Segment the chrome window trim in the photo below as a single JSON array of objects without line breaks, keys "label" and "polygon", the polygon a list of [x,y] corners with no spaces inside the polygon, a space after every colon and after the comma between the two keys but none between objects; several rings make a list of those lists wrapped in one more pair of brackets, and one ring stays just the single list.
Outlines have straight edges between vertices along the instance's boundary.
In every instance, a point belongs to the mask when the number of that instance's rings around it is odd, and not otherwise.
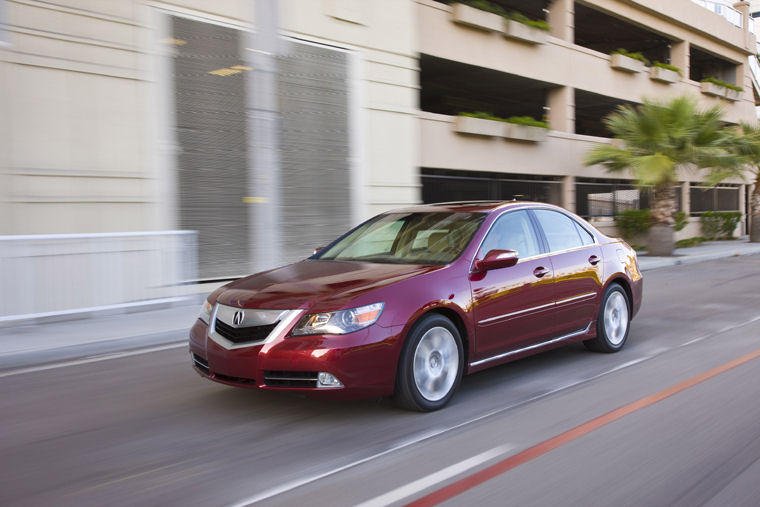
[{"label": "chrome window trim", "polygon": [[[236,310],[242,310],[217,303],[214,307],[208,328],[207,337],[227,350],[232,350],[257,346],[269,343],[284,336],[301,316],[306,310],[275,310],[281,312],[279,324],[275,327],[265,339],[241,343],[234,343],[217,333],[215,329],[215,324],[219,307],[222,306]],[[251,309],[246,310],[251,312]]]},{"label": "chrome window trim", "polygon": [[559,337],[525,347],[473,362],[469,363],[470,368],[476,366],[489,362],[501,359],[524,352],[570,339],[588,332],[593,322],[589,322],[589,324],[583,329],[563,335]]},{"label": "chrome window trim", "polygon": [[490,232],[495,223],[503,216],[509,213],[520,211],[535,210],[539,209],[553,211],[563,214],[572,220],[589,233],[593,238],[594,242],[590,244],[563,250],[554,251],[543,253],[539,255],[528,257],[518,259],[518,264],[523,261],[527,261],[578,250],[589,247],[601,245],[596,235],[590,231],[573,216],[564,210],[547,206],[535,205],[530,206],[504,210],[492,221],[479,243],[470,264],[470,274],[474,273],[474,265],[480,250],[484,241]]}]

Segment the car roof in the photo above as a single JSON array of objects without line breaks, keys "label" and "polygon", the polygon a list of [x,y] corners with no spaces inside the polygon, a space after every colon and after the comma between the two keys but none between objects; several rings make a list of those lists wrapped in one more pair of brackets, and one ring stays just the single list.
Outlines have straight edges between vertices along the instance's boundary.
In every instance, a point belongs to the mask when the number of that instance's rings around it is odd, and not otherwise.
[{"label": "car roof", "polygon": [[477,201],[457,201],[426,204],[391,210],[390,212],[434,212],[438,211],[455,212],[480,212],[489,213],[497,210],[509,208],[518,208],[536,206],[557,207],[549,204],[527,201],[518,201],[481,200]]}]

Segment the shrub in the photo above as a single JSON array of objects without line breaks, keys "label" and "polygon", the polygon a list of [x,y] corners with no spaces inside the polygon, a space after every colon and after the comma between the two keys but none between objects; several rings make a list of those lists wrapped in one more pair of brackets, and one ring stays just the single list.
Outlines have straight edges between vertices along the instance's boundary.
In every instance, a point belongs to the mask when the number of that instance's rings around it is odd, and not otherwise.
[{"label": "shrub", "polygon": [[506,119],[507,122],[520,125],[536,127],[548,129],[549,125],[545,122],[537,120],[530,116],[513,116]]},{"label": "shrub", "polygon": [[496,121],[506,122],[508,119],[500,117],[484,112],[461,112],[457,115],[461,116]]},{"label": "shrub", "polygon": [[669,64],[657,61],[653,61],[653,66],[669,70],[676,72],[680,75],[682,75],[681,70],[679,67]]},{"label": "shrub", "polygon": [[615,223],[622,237],[627,240],[632,239],[636,236],[647,231],[651,226],[651,217],[649,209],[642,209],[640,210],[627,210],[617,214],[615,217]]},{"label": "shrub", "polygon": [[623,48],[619,48],[609,53],[613,55],[618,54],[631,58],[635,59],[642,62],[649,67],[650,63],[649,61],[641,52],[630,52]]},{"label": "shrub", "polygon": [[700,219],[703,236],[709,239],[732,239],[734,231],[740,220],[742,215],[740,212],[725,212],[710,211],[702,213]]},{"label": "shrub", "polygon": [[688,215],[682,211],[678,211],[675,218],[674,231],[676,232],[680,231],[684,229],[688,223]]},{"label": "shrub", "polygon": [[686,248],[698,246],[706,239],[703,237],[691,237],[693,238],[688,238],[676,241],[676,248]]},{"label": "shrub", "polygon": [[701,80],[701,82],[707,82],[711,83],[733,90],[737,91],[741,91],[744,89],[740,86],[734,85],[721,80],[714,77],[709,77]]},{"label": "shrub", "polygon": [[536,20],[529,18],[523,14],[515,11],[512,11],[505,16],[510,19],[526,25],[546,31],[550,30],[547,22],[543,20]]},{"label": "shrub", "polygon": [[507,12],[500,6],[493,3],[487,0],[458,0],[449,3],[461,3],[474,8],[503,16],[507,16]]},{"label": "shrub", "polygon": [[481,119],[512,123],[520,125],[544,128],[549,128],[549,125],[545,122],[537,120],[529,116],[514,116],[507,118],[500,117],[484,112],[459,112],[459,116],[471,117]]}]

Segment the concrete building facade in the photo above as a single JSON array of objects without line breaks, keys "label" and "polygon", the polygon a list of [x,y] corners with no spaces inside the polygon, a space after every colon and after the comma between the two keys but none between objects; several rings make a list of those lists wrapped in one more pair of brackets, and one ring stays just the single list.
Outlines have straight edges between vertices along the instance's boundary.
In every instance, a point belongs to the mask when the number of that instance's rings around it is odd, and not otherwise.
[{"label": "concrete building facade", "polygon": [[[435,0],[222,0],[211,2],[196,0],[0,0],[0,236],[90,234],[197,230],[198,279],[224,279],[303,257],[353,224],[386,209],[433,200],[527,197],[561,204],[605,226],[616,210],[647,204],[630,180],[581,163],[588,148],[609,141],[600,120],[619,105],[689,93],[705,106],[720,104],[728,122],[753,121],[760,92],[747,58],[757,53],[746,1],[732,5],[741,18],[739,25],[691,0],[494,0],[500,6],[549,23],[549,31],[511,33],[495,15]],[[736,179],[720,189],[701,190],[699,173],[681,174],[681,208],[696,213],[707,207],[745,211],[748,186]],[[458,112],[478,112],[547,120],[550,128],[536,137],[475,135],[457,124]],[[681,74],[661,76],[608,54],[619,47],[680,68]],[[708,89],[699,81],[708,76],[742,87],[742,92]],[[280,42],[272,53],[258,37],[275,22]],[[277,244],[265,262],[256,251],[271,238]],[[260,19],[264,1],[275,7],[274,17]],[[54,311],[62,305],[51,303],[28,311]],[[484,26],[464,17],[485,15]],[[48,257],[58,257],[55,236]]]}]

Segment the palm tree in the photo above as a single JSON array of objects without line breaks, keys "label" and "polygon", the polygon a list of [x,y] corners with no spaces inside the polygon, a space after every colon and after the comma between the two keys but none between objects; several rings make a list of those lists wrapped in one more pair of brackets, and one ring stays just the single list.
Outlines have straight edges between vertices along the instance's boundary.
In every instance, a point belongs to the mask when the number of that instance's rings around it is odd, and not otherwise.
[{"label": "palm tree", "polygon": [[588,154],[585,161],[586,165],[603,164],[609,171],[618,172],[629,170],[640,188],[649,187],[653,189],[651,212],[652,226],[649,232],[649,255],[671,255],[674,247],[674,234],[673,227],[677,211],[675,189],[680,171],[688,169],[695,170],[707,168],[718,177],[727,176],[740,167],[742,158],[732,148],[736,136],[731,128],[724,126],[721,120],[722,113],[718,106],[700,111],[694,99],[682,96],[663,103],[646,100],[637,107],[628,105],[622,106],[604,119],[604,123],[615,138],[622,140],[622,145],[606,144],[595,147]]},{"label": "palm tree", "polygon": [[[741,125],[741,135],[735,139],[733,151],[744,159],[745,165],[744,172],[754,174],[754,190],[750,198],[750,211],[751,219],[750,242],[760,242],[760,126],[742,122]],[[716,179],[720,179],[723,175],[716,171],[711,175]],[[725,175],[734,175],[735,171],[729,169],[724,171]]]}]

